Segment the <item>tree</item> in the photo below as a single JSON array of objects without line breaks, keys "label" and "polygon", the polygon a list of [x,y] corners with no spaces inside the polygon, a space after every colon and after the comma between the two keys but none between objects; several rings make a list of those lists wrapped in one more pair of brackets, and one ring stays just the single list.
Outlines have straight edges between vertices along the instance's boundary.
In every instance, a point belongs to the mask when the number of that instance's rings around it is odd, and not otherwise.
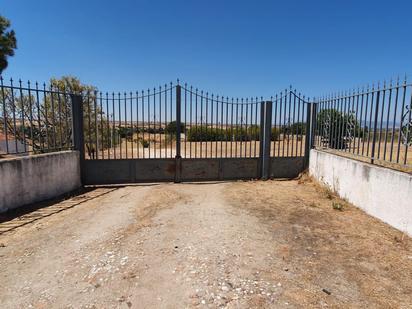
[{"label": "tree", "polygon": [[7,58],[14,55],[14,51],[17,47],[17,42],[14,30],[7,30],[10,26],[9,20],[1,16],[0,17],[0,74],[7,68],[8,64]]},{"label": "tree", "polygon": [[345,149],[352,138],[356,137],[360,137],[361,132],[359,123],[353,113],[344,113],[339,111],[335,109],[324,109],[317,114],[317,130],[316,135],[321,136],[322,143],[327,145],[329,148],[340,149]]},{"label": "tree", "polygon": [[[30,92],[20,92],[18,88],[13,89],[13,93],[10,89],[2,89],[4,93],[6,127],[10,136],[30,146],[33,152],[38,153],[56,150],[67,149],[71,146],[72,128],[71,118],[72,113],[70,96],[74,94],[83,95],[84,131],[84,140],[87,153],[90,158],[95,158],[95,152],[113,146],[119,143],[118,129],[109,124],[108,116],[99,106],[97,94],[97,88],[91,85],[82,84],[78,78],[70,76],[64,76],[59,79],[54,78],[50,79],[50,87],[46,93],[39,89],[38,93],[32,87]],[[18,124],[13,123],[18,118]],[[1,119],[0,123],[3,127]]]},{"label": "tree", "polygon": [[[112,147],[120,143],[120,139],[126,128],[120,127],[115,127],[109,123],[109,116],[100,107],[97,88],[95,86],[83,84],[78,78],[71,76],[64,76],[59,79],[53,78],[50,80],[50,84],[54,89],[64,93],[78,94],[83,96],[83,109],[84,119],[83,123],[85,147],[89,158],[95,159],[97,149],[101,151],[110,147]],[[52,107],[52,101],[50,96],[45,105],[51,113]],[[54,110],[56,114],[54,119],[60,120],[57,114],[64,115],[55,106]],[[71,106],[60,106],[60,109],[64,111],[71,110]],[[59,95],[55,94],[54,102],[62,104],[63,100],[58,101]],[[64,100],[64,102],[70,102],[65,100]]]}]

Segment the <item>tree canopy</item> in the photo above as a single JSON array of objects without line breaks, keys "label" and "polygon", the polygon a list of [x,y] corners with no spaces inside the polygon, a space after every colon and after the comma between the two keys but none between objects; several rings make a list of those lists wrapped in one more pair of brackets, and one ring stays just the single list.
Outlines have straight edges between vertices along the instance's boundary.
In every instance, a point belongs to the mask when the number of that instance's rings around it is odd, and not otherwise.
[{"label": "tree canopy", "polygon": [[10,21],[2,16],[0,16],[0,74],[7,68],[8,62],[7,58],[14,55],[14,51],[17,47],[17,42],[14,30],[7,30],[10,26]]}]

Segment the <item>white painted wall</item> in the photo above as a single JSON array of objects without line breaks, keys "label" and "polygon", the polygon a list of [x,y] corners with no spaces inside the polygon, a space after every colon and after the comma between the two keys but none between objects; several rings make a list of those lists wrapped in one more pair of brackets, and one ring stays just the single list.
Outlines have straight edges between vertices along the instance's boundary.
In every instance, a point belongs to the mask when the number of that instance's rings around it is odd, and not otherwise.
[{"label": "white painted wall", "polygon": [[19,207],[25,205],[53,198],[81,187],[80,170],[80,159],[79,152],[75,151],[64,151],[53,153],[29,156],[12,159],[6,159],[0,160],[0,212]]},{"label": "white painted wall", "polygon": [[412,175],[377,166],[328,153],[316,150],[310,150],[309,174],[335,192],[340,196],[369,214],[412,236]]}]

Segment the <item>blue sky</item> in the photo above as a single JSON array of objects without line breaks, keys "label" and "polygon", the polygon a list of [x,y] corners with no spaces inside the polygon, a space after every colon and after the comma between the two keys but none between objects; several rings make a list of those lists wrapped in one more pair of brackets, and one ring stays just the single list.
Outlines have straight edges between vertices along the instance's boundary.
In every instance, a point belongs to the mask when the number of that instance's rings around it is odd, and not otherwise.
[{"label": "blue sky", "polygon": [[18,49],[15,56],[10,59],[9,67],[3,74],[5,78],[9,77],[43,81],[64,75],[74,75],[104,91],[127,91],[144,89],[180,79],[200,88],[220,95],[237,96],[269,96],[291,84],[309,96],[319,95],[407,73],[412,74],[412,1],[315,1],[234,1],[222,0],[200,1],[159,1],[153,0],[127,1],[77,0],[63,1],[41,0],[32,1],[12,0],[0,0],[0,14],[10,19],[17,35]]}]

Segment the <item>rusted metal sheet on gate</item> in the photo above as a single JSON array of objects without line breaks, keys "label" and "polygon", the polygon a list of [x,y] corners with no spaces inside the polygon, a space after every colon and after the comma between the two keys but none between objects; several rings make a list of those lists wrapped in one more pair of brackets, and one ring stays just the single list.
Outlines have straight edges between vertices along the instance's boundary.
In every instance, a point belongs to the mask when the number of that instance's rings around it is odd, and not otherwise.
[{"label": "rusted metal sheet on gate", "polygon": [[181,176],[182,181],[207,180],[219,180],[219,159],[182,159]]},{"label": "rusted metal sheet on gate", "polygon": [[120,160],[85,160],[83,166],[86,171],[83,176],[83,181],[85,185],[96,184],[110,184],[146,182],[167,181],[174,181],[176,165],[174,159],[124,159]]},{"label": "rusted metal sheet on gate", "polygon": [[259,178],[260,171],[259,173],[260,162],[259,158],[230,158],[221,160],[222,180],[247,179],[254,179]]},{"label": "rusted metal sheet on gate", "polygon": [[259,177],[259,158],[205,158],[203,159],[182,159],[181,181],[208,180],[222,180],[245,179],[254,179]]},{"label": "rusted metal sheet on gate", "polygon": [[276,158],[271,158],[270,162],[270,166],[269,177],[272,178],[285,178],[290,179],[298,177],[301,172],[305,169],[305,157],[274,157]]}]

